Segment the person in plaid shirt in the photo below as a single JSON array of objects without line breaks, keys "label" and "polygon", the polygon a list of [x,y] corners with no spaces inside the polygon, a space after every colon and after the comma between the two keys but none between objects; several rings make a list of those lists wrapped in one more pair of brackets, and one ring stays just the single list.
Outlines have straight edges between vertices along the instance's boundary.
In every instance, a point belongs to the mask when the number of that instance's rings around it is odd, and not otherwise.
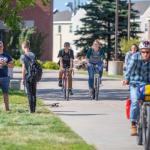
[{"label": "person in plaid shirt", "polygon": [[131,135],[133,136],[137,135],[137,125],[136,127],[138,116],[139,118],[139,109],[138,96],[139,94],[138,89],[139,85],[150,83],[150,41],[142,41],[139,45],[139,47],[140,51],[136,53],[132,56],[128,66],[127,67],[125,74],[125,78],[123,82],[124,85],[128,85],[128,83],[130,87],[130,91],[131,107],[130,111],[131,129]]}]

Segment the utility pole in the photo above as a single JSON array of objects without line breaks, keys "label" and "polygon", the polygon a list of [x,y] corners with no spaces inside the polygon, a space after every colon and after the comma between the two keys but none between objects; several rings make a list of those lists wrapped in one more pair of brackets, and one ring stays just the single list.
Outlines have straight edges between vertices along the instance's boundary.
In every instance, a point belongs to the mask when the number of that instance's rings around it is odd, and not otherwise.
[{"label": "utility pole", "polygon": [[131,22],[130,24],[131,16],[131,0],[128,0],[128,40],[130,40],[130,34]]},{"label": "utility pole", "polygon": [[115,20],[115,61],[117,59],[118,47],[118,19],[119,21],[118,17],[119,15],[118,14],[118,10],[119,0],[116,0],[116,7]]}]

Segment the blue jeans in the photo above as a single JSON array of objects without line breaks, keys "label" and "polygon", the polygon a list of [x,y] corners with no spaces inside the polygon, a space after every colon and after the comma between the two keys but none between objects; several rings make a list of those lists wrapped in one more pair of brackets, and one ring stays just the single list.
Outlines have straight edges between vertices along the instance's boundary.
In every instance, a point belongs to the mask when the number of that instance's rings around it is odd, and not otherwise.
[{"label": "blue jeans", "polygon": [[[88,66],[88,68],[89,80],[88,78],[89,89],[93,89],[94,81],[94,73],[95,73],[94,69],[94,65],[90,63]],[[101,79],[102,76],[103,70],[103,63],[98,63],[97,65],[99,66],[97,68]]]},{"label": "blue jeans", "polygon": [[29,102],[30,112],[33,112],[31,113],[35,112],[36,108],[36,82],[34,81],[31,82],[25,81],[25,84],[27,92],[28,100]]},{"label": "blue jeans", "polygon": [[139,101],[140,95],[139,90],[139,86],[143,85],[145,83],[142,83],[138,84],[134,85],[136,84],[130,84],[130,98],[131,102],[130,113],[130,118],[131,122],[137,122],[139,117],[140,108],[139,107]]}]

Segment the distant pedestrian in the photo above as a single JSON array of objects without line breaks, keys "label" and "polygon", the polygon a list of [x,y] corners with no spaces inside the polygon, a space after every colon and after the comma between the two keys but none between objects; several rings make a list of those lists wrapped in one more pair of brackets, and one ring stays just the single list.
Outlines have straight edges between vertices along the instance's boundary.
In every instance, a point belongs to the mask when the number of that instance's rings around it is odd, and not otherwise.
[{"label": "distant pedestrian", "polygon": [[25,54],[21,55],[20,60],[22,64],[22,81],[27,91],[28,100],[29,102],[30,112],[33,113],[35,112],[36,108],[36,86],[37,84],[36,79],[29,80],[29,78],[27,77],[29,77],[31,73],[30,66],[31,61],[34,61],[35,59],[35,55],[34,53],[30,51],[30,43],[29,41],[25,41],[23,42],[22,42],[21,46],[24,53]]},{"label": "distant pedestrian", "polygon": [[10,77],[8,75],[8,68],[13,68],[13,62],[11,56],[5,53],[4,50],[4,46],[2,41],[0,41],[0,88],[2,89],[4,101],[5,106],[5,110],[8,111],[9,111],[9,98],[8,93],[9,89]]},{"label": "distant pedestrian", "polygon": [[131,60],[132,55],[136,53],[138,50],[138,46],[135,44],[133,44],[130,49],[128,53],[127,51],[125,58],[124,70],[124,72],[129,64],[130,59]]}]

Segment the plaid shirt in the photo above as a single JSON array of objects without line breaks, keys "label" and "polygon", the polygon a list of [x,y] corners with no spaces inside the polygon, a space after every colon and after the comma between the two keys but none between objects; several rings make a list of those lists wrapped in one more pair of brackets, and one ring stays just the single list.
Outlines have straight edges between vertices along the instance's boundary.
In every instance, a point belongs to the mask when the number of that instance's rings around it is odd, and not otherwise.
[{"label": "plaid shirt", "polygon": [[150,60],[146,61],[143,61],[141,56],[140,52],[136,52],[138,53],[133,54],[130,61],[128,67],[127,65],[127,69],[125,73],[125,79],[129,81],[131,83],[150,83]]}]

